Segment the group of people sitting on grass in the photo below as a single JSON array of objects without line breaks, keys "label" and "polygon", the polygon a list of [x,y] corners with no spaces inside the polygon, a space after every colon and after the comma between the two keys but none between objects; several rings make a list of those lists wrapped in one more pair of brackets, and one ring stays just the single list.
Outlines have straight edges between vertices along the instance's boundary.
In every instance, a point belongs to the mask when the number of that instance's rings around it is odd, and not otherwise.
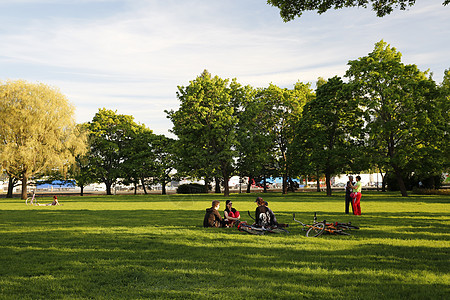
[{"label": "group of people sitting on grass", "polygon": [[[234,208],[232,206],[233,203],[229,200],[226,201],[226,208],[224,211],[224,218],[222,218],[219,212],[220,205],[220,201],[214,200],[212,204],[211,208],[206,209],[203,225],[205,227],[231,227],[236,225],[240,223],[240,213]],[[266,226],[277,226],[278,223],[274,214],[272,210],[268,207],[268,203],[261,198],[262,197],[257,197],[255,201],[257,205],[255,212],[255,222],[253,225],[268,227]]]}]

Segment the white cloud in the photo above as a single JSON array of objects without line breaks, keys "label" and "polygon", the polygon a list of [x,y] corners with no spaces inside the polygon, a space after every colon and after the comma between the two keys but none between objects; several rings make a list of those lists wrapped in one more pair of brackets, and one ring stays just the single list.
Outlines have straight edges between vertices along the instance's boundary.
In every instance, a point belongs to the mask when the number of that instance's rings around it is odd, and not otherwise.
[{"label": "white cloud", "polygon": [[[297,80],[312,82],[321,77],[344,76],[348,61],[363,56],[372,51],[375,42],[383,39],[402,52],[405,63],[417,63],[422,70],[431,68],[437,79],[442,77],[442,71],[449,66],[448,55],[450,22],[447,17],[449,9],[437,4],[418,4],[406,12],[398,12],[383,18],[376,18],[371,10],[349,9],[328,12],[322,15],[307,13],[299,19],[288,23],[282,23],[277,10],[258,0],[217,2],[204,0],[176,1],[42,1],[0,1],[0,5],[17,8],[29,4],[59,4],[59,14],[43,11],[25,20],[19,15],[8,15],[8,23],[2,24],[0,11],[0,79],[17,78],[44,82],[60,87],[77,107],[77,117],[80,122],[89,121],[100,107],[117,109],[119,113],[134,115],[136,120],[145,124],[159,133],[167,133],[171,123],[165,117],[164,109],[175,109],[178,104],[176,97],[177,85],[186,85],[205,69],[224,78],[236,78],[243,84],[249,84],[258,87],[272,83],[290,88]],[[90,7],[94,3],[100,5],[99,10],[106,11],[100,16],[85,14],[81,8]],[[75,15],[64,9],[64,3],[78,9]]]}]

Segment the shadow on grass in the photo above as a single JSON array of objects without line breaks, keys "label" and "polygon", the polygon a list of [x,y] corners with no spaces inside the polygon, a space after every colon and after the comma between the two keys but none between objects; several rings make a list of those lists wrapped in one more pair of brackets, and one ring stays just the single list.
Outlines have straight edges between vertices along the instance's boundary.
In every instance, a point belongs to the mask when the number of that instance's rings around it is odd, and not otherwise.
[{"label": "shadow on grass", "polygon": [[[369,214],[362,217],[347,216],[350,220],[362,228],[349,237],[327,236],[306,239],[300,225],[295,226],[290,212],[276,212],[280,221],[290,223],[291,235],[251,236],[233,229],[202,228],[203,211],[125,210],[68,210],[24,211],[2,210],[0,222],[0,289],[3,298],[44,298],[48,299],[73,298],[83,299],[92,298],[218,298],[287,298],[345,299],[357,295],[360,299],[395,298],[443,299],[448,291],[448,247],[431,247],[423,244],[449,239],[438,235],[444,231],[440,218],[442,213],[423,213]],[[318,217],[333,221],[344,221],[342,214],[318,212]],[[313,220],[310,211],[296,214],[300,220]],[[400,240],[417,239],[413,244],[403,245]]]},{"label": "shadow on grass", "polygon": [[328,249],[324,240],[300,238],[293,240],[285,236],[276,238],[245,235],[238,235],[225,229],[187,229],[180,231],[170,228],[155,232],[150,228],[141,232],[109,232],[85,233],[76,231],[52,230],[41,233],[10,233],[0,249],[2,266],[0,283],[3,297],[34,298],[97,298],[150,298],[155,297],[184,298],[300,298],[305,297],[342,299],[357,293],[361,299],[383,298],[388,295],[392,298],[443,298],[446,289],[445,278],[438,277],[448,272],[446,249],[432,249],[425,247],[415,247],[388,245],[365,244],[346,249]]}]

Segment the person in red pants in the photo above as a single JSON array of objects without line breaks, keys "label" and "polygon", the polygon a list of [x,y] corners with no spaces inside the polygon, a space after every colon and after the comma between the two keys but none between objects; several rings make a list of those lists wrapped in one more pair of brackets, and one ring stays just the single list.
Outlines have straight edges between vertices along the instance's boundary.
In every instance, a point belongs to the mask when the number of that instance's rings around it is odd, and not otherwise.
[{"label": "person in red pants", "polygon": [[358,174],[358,176],[356,176],[356,184],[353,186],[352,187],[354,195],[353,196],[352,203],[354,215],[361,215],[361,211],[360,202],[362,194],[361,193],[362,187],[361,178]]}]

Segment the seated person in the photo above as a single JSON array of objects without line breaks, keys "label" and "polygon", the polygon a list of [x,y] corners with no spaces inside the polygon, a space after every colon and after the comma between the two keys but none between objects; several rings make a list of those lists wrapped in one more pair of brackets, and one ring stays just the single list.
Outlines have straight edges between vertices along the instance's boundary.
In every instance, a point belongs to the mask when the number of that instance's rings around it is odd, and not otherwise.
[{"label": "seated person", "polygon": [[60,204],[57,199],[57,196],[53,196],[53,201],[52,203],[42,204],[37,203],[38,206],[47,206],[60,205]]},{"label": "seated person", "polygon": [[273,212],[268,206],[268,202],[266,201],[265,200],[265,205],[268,210],[268,211],[270,215],[271,220],[274,220],[271,222],[275,225],[279,225],[278,224],[277,220]]},{"label": "seated person", "polygon": [[256,209],[255,214],[255,225],[262,226],[274,226],[278,225],[275,216],[271,210],[266,206],[266,202],[260,197],[257,197],[256,202],[258,206]]},{"label": "seated person", "polygon": [[222,218],[219,213],[218,210],[220,206],[220,201],[215,200],[213,201],[212,202],[212,207],[207,209],[205,215],[203,225],[205,227],[226,227],[226,221],[222,219]]},{"label": "seated person", "polygon": [[224,212],[224,218],[228,220],[228,224],[231,226],[234,225],[235,222],[240,220],[240,213],[236,209],[232,207],[232,203],[231,200],[227,200],[226,203],[226,208]]}]

